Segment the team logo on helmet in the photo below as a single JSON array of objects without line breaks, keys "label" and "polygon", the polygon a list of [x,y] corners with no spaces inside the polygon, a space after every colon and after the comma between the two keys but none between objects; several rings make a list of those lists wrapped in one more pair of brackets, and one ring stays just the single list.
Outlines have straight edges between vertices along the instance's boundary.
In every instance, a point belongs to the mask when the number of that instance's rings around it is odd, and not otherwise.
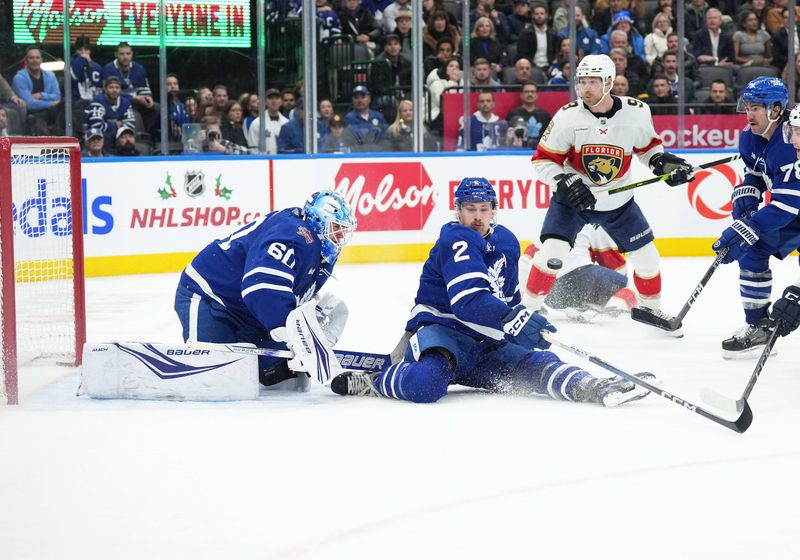
[{"label": "team logo on helmet", "polygon": [[615,146],[605,145],[584,145],[581,149],[581,162],[587,174],[595,185],[603,185],[616,179],[622,168],[624,157],[624,149]]}]

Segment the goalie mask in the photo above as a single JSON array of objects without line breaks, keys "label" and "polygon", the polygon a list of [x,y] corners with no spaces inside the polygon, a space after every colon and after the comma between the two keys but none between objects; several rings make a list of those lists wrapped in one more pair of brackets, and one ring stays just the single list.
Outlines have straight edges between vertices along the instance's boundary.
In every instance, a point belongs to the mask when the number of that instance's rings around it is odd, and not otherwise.
[{"label": "goalie mask", "polygon": [[303,208],[303,218],[321,241],[321,256],[329,263],[335,261],[341,250],[349,241],[356,227],[356,220],[353,210],[339,194],[331,191],[322,191],[312,194],[306,201]]}]

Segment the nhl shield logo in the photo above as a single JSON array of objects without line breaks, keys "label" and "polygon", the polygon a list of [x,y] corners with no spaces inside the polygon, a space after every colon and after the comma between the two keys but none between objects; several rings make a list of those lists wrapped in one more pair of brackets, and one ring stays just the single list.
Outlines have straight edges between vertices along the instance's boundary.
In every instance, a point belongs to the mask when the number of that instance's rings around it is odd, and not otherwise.
[{"label": "nhl shield logo", "polygon": [[581,149],[581,162],[586,173],[596,185],[603,185],[616,179],[622,168],[624,157],[624,150],[616,146],[604,145],[584,145]]},{"label": "nhl shield logo", "polygon": [[196,170],[198,171],[188,171],[185,173],[184,190],[191,197],[197,197],[203,194],[205,189],[204,174],[202,171]]}]

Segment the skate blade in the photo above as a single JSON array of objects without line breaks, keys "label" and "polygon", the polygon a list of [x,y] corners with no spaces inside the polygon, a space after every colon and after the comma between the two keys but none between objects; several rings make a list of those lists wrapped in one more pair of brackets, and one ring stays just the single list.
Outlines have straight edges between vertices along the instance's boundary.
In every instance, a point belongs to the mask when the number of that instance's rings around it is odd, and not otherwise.
[{"label": "skate blade", "polygon": [[[619,391],[610,393],[603,398],[603,405],[606,407],[614,407],[629,402],[639,400],[649,395],[651,391],[639,385],[634,385],[634,389],[624,392]],[[656,386],[660,386],[661,380],[649,374],[647,377],[643,377],[642,380]]]},{"label": "skate blade", "polygon": [[[766,343],[746,350],[740,351],[731,351],[723,349],[722,354],[723,359],[728,360],[739,360],[758,359],[761,355],[766,345]],[[770,353],[771,357],[777,355],[777,350],[773,349]]]}]

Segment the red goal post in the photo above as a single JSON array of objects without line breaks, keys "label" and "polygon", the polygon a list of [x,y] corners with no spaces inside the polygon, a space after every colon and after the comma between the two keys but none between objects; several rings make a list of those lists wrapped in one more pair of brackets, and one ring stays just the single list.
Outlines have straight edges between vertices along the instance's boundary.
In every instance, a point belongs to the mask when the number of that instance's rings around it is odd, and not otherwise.
[{"label": "red goal post", "polygon": [[18,376],[19,366],[27,361],[48,359],[73,365],[80,365],[82,347],[86,338],[84,284],[82,190],[79,143],[75,138],[53,137],[5,137],[0,139],[0,335],[2,346],[0,361],[0,403],[17,404],[19,391]]}]

